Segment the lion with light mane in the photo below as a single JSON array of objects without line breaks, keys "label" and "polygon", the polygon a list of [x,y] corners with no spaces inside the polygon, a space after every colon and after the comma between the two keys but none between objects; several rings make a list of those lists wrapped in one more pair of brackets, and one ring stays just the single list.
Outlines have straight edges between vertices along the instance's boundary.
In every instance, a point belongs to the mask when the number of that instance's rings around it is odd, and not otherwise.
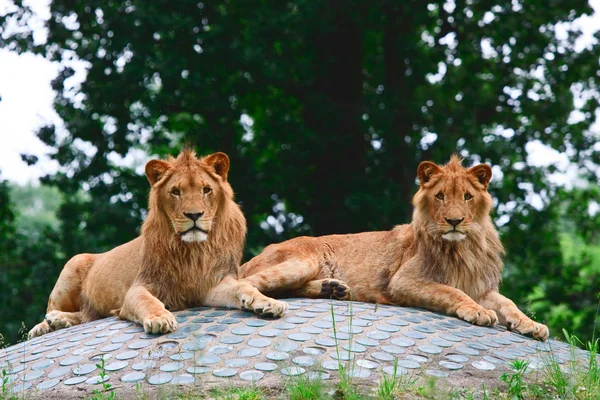
[{"label": "lion with light mane", "polygon": [[246,221],[239,207],[234,201],[233,190],[228,182],[229,158],[223,153],[216,153],[200,159],[190,150],[185,150],[176,158],[171,158],[167,161],[153,160],[147,163],[145,171],[151,186],[148,213],[139,237],[110,251],[100,254],[81,254],[74,257],[66,264],[50,296],[45,319],[29,332],[30,339],[47,332],[112,315],[142,324],[147,333],[164,333],[176,330],[177,323],[171,311],[202,305],[247,309],[262,315],[281,316],[287,308],[287,303],[266,297],[248,283],[237,281],[246,233]]},{"label": "lion with light mane", "polygon": [[329,296],[340,299],[420,307],[453,315],[474,324],[486,326],[499,322],[514,331],[545,341],[549,334],[548,327],[533,321],[517,308],[513,302],[499,293],[504,250],[490,216],[492,198],[487,189],[493,171],[485,163],[466,170],[458,157],[453,156],[447,165],[439,166],[431,162],[422,162],[417,169],[420,187],[413,199],[414,210],[412,224],[397,226],[390,231],[316,237],[301,237],[266,247],[263,252],[241,267],[243,279],[265,294],[291,294],[314,298]]}]

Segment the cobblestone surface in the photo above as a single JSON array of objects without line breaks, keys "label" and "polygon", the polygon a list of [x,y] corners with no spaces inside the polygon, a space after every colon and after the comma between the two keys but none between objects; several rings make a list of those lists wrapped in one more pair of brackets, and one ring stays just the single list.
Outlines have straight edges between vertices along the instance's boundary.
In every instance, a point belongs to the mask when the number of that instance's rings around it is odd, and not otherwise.
[{"label": "cobblestone surface", "polygon": [[[9,382],[14,392],[31,391],[57,393],[75,386],[91,393],[101,383],[99,365],[102,356],[108,383],[121,388],[134,387],[139,381],[149,385],[186,385],[202,381],[203,386],[218,385],[221,381],[254,382],[259,385],[270,378],[308,374],[326,379],[336,375],[342,364],[357,379],[379,379],[379,375],[394,373],[395,365],[397,374],[424,374],[444,379],[460,373],[477,378],[492,373],[497,376],[508,370],[510,360],[528,359],[532,370],[539,369],[552,360],[565,365],[572,355],[566,343],[551,340],[545,344],[508,331],[500,327],[488,328],[474,326],[458,319],[419,309],[327,300],[289,299],[290,309],[282,319],[264,319],[247,312],[201,307],[174,313],[179,324],[178,331],[165,335],[147,335],[139,325],[114,318],[108,318],[58,331],[0,350],[0,368],[10,373]],[[585,358],[587,353],[578,349],[575,356]]]}]

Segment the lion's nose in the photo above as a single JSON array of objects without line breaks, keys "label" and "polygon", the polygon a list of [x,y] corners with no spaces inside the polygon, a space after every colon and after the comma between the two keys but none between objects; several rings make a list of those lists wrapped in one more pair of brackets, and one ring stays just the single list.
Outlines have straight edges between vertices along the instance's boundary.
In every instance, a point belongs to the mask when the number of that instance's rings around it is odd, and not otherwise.
[{"label": "lion's nose", "polygon": [[201,212],[197,213],[184,213],[185,216],[195,222],[197,220],[201,217],[203,216],[204,212]]},{"label": "lion's nose", "polygon": [[455,227],[461,223],[464,219],[465,218],[457,219],[451,219],[445,218],[446,222],[454,227]]}]

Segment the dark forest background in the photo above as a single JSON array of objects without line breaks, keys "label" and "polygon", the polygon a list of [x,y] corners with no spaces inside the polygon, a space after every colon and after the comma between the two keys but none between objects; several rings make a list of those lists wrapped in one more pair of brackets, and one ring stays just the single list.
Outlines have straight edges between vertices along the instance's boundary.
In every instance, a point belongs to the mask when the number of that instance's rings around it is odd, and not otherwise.
[{"label": "dark forest background", "polygon": [[[595,42],[578,47],[579,33],[571,22],[593,11],[584,0],[517,0],[423,1],[419,0],[175,1],[91,1],[53,0],[45,41],[34,40],[31,10],[19,0],[0,20],[0,48],[39,54],[63,66],[53,85],[56,92],[55,108],[65,126],[45,126],[37,133],[41,140],[56,150],[51,156],[62,165],[59,173],[43,178],[41,188],[0,184],[0,330],[9,342],[17,341],[21,321],[29,328],[44,316],[47,297],[65,261],[76,253],[104,251],[135,237],[144,217],[149,183],[138,168],[114,161],[129,154],[146,154],[156,158],[177,153],[185,141],[194,143],[200,155],[222,150],[231,157],[230,179],[249,224],[246,260],[267,245],[303,234],[317,235],[389,229],[411,218],[410,200],[416,189],[416,167],[422,159],[445,163],[454,151],[465,157],[465,165],[482,162],[493,164],[495,176],[490,189],[495,199],[495,217],[507,250],[504,292],[526,311],[550,325],[552,336],[562,336],[561,327],[589,340],[595,333],[600,275],[598,190],[599,135],[589,128],[597,119],[600,46]],[[556,183],[557,163],[531,160],[528,149],[545,145],[563,154],[571,164],[568,186]],[[73,62],[85,63],[86,81],[73,85]],[[23,159],[34,165],[36,157],[23,153]]]}]

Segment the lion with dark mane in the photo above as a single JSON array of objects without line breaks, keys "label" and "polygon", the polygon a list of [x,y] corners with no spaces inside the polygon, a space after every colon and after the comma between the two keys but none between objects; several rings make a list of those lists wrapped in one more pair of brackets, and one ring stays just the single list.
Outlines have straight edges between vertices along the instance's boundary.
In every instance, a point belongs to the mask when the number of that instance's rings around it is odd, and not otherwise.
[{"label": "lion with dark mane", "polygon": [[171,311],[202,305],[248,309],[262,315],[281,316],[287,308],[286,303],[266,297],[248,283],[237,281],[246,233],[246,221],[239,207],[234,201],[233,190],[228,182],[229,158],[223,153],[217,153],[198,159],[192,150],[185,150],[176,158],[171,158],[167,161],[153,160],[147,163],[145,171],[151,185],[148,214],[139,237],[110,251],[100,254],[81,254],[74,257],[66,264],[50,296],[45,319],[29,332],[30,338],[42,335],[47,332],[112,315],[142,324],[147,333],[164,333],[174,331],[178,325]]},{"label": "lion with dark mane", "polygon": [[519,310],[513,302],[499,293],[504,250],[490,216],[492,198],[487,189],[493,171],[485,163],[466,170],[455,155],[446,166],[439,166],[431,162],[422,162],[417,169],[420,187],[413,199],[414,210],[412,223],[398,226],[390,231],[316,237],[301,237],[266,247],[262,253],[242,266],[243,279],[264,293],[283,293],[315,298],[326,296],[342,299],[420,307],[449,314],[478,325],[493,325],[498,321],[512,330],[545,341],[549,334],[547,327],[532,320]]}]

